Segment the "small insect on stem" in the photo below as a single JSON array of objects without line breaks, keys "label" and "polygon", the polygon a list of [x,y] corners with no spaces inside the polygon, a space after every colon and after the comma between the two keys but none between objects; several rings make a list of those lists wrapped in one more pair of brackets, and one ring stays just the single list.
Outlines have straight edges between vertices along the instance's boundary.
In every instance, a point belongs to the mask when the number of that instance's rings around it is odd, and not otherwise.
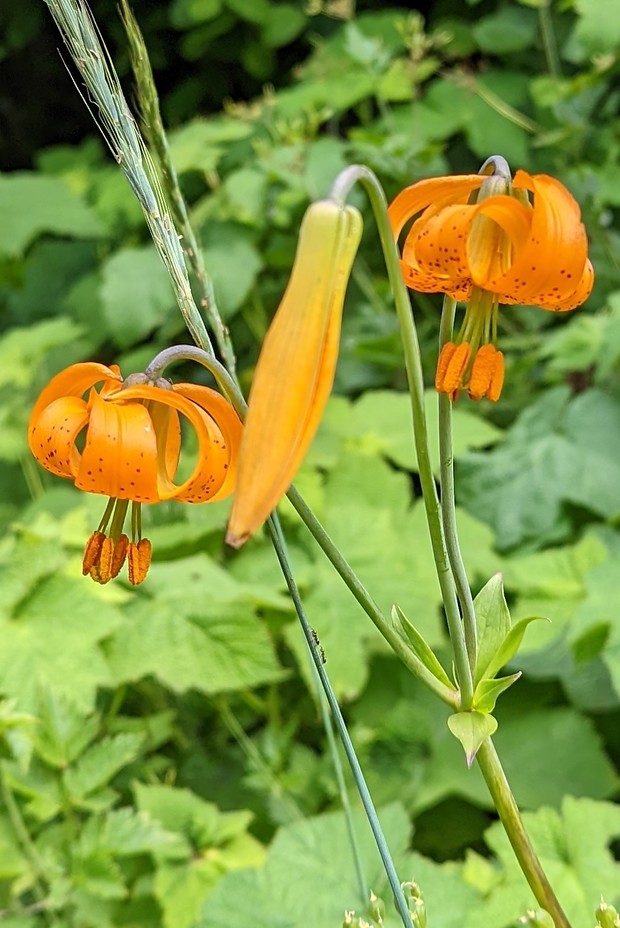
[{"label": "small insect on stem", "polygon": [[324,665],[326,662],[326,658],[324,650],[320,643],[318,635],[315,629],[311,627],[311,632],[313,641],[315,646],[319,653],[321,661]]}]

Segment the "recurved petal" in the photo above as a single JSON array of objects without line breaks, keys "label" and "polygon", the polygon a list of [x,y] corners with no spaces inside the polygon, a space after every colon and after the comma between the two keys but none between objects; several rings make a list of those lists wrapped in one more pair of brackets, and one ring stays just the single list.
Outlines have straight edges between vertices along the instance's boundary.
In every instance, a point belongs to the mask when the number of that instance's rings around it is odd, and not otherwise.
[{"label": "recurved petal", "polygon": [[500,303],[506,294],[511,302],[528,303],[552,309],[567,301],[580,285],[586,268],[588,244],[578,205],[572,196],[559,181],[546,175],[530,175],[523,171],[517,171],[513,186],[533,192],[534,197],[531,227],[528,240],[514,258],[510,270],[488,281],[488,287],[500,294]]},{"label": "recurved petal", "polygon": [[55,375],[40,394],[32,410],[30,421],[30,426],[37,419],[42,409],[58,398],[65,396],[74,396],[81,397],[95,384],[109,379],[118,383],[119,387],[122,380],[119,369],[116,365],[110,367],[96,362],[85,362],[72,365]]},{"label": "recurved petal", "polygon": [[80,454],[75,445],[75,439],[88,422],[89,416],[86,402],[78,396],[63,396],[50,402],[38,412],[37,416],[32,415],[28,435],[28,441],[31,452],[43,467],[60,477],[72,478],[76,475],[80,459]]},{"label": "recurved petal", "polygon": [[200,407],[215,421],[223,436],[228,453],[229,459],[225,467],[226,471],[226,477],[220,489],[211,497],[213,501],[227,497],[235,488],[238,466],[239,452],[243,430],[243,425],[238,415],[228,400],[214,390],[205,386],[186,383],[173,384],[173,390],[185,397]]},{"label": "recurved petal", "polygon": [[[89,399],[90,420],[85,445],[76,475],[75,483],[77,487],[86,491],[138,502],[156,502],[160,500],[157,477],[157,451],[155,433],[149,412],[143,404],[132,402],[125,395],[128,391],[115,395],[114,400],[101,398],[93,389]],[[115,401],[118,396],[124,397],[122,402]]]},{"label": "recurved petal", "polygon": [[441,208],[448,205],[458,203],[466,203],[470,193],[480,187],[486,178],[482,175],[455,175],[424,179],[406,188],[398,194],[389,206],[388,213],[394,235],[397,240],[405,224],[413,217],[423,210],[432,205]]},{"label": "recurved petal", "polygon": [[[231,453],[223,433],[210,415],[189,399],[172,390],[164,390],[148,385],[136,385],[123,390],[122,396],[128,399],[141,399],[165,405],[185,416],[197,434],[198,448],[196,465],[187,480],[180,484],[175,484],[167,471],[165,463],[165,448],[159,448],[158,487],[158,498],[161,500],[174,498],[188,502],[203,502],[214,499],[221,489],[225,481],[230,462]],[[119,402],[119,396],[113,398],[112,404]]]},{"label": "recurved petal", "polygon": [[238,547],[267,517],[287,490],[315,432],[334,379],[345,290],[362,231],[361,217],[353,207],[341,207],[330,200],[312,204],[305,215],[291,277],[282,301],[265,339],[253,380],[240,456],[238,482],[227,537],[229,543]]}]

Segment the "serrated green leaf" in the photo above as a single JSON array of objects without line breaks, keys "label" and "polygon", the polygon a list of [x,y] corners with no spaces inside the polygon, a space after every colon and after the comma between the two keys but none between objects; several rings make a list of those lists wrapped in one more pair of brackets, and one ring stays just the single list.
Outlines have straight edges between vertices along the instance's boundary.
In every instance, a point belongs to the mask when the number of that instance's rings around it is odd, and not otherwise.
[{"label": "serrated green leaf", "polygon": [[24,172],[16,172],[9,174],[0,175],[0,213],[3,217],[0,233],[0,256],[19,256],[33,240],[44,232],[48,232],[76,237],[93,238],[101,235],[102,229],[95,215],[62,179]]},{"label": "serrated green leaf", "polygon": [[[206,901],[196,928],[236,928],[250,924],[255,928],[297,928],[302,922],[305,928],[320,928],[342,922],[342,912],[355,907],[365,911],[368,899],[360,899],[344,816],[340,812],[326,814],[300,821],[280,829],[270,847],[265,866],[261,870],[249,869],[225,876]],[[389,889],[366,820],[361,812],[354,810],[353,819],[360,853],[368,882],[378,896],[386,899]],[[410,821],[402,806],[394,804],[378,812],[397,870],[403,871],[405,854],[409,839]],[[339,867],[332,865],[336,859]]]},{"label": "serrated green leaf", "polygon": [[515,682],[521,677],[521,671],[505,677],[490,679],[484,679],[479,682],[476,687],[474,697],[474,705],[477,710],[484,713],[488,713],[493,712],[498,697]]},{"label": "serrated green leaf", "polygon": [[60,769],[64,769],[77,758],[97,735],[101,721],[96,714],[86,718],[83,711],[78,710],[71,700],[48,687],[41,687],[38,711],[39,723],[36,734],[36,752],[47,764]]},{"label": "serrated green leaf", "polygon": [[448,717],[448,726],[451,732],[461,744],[465,752],[467,766],[471,767],[478,751],[483,742],[497,731],[497,722],[493,716],[472,709],[472,711],[456,713]]},{"label": "serrated green leaf", "polygon": [[80,579],[74,579],[58,574],[39,583],[21,604],[14,619],[0,621],[3,646],[0,652],[0,675],[4,692],[18,698],[20,707],[37,711],[40,685],[47,685],[74,702],[77,708],[87,713],[94,708],[97,687],[111,684],[110,670],[99,643],[123,622],[120,613]]},{"label": "serrated green leaf", "polygon": [[529,625],[535,621],[549,621],[546,617],[540,616],[530,616],[517,621],[507,634],[487,666],[484,675],[492,679],[499,671],[506,664],[516,655],[526,630]]},{"label": "serrated green leaf", "polygon": [[422,636],[408,619],[396,603],[392,608],[391,615],[392,621],[397,630],[410,644],[413,652],[430,672],[441,682],[451,689],[455,688],[452,682],[434,653]]},{"label": "serrated green leaf", "polygon": [[[223,601],[213,597],[206,603],[203,589],[212,589],[207,580],[208,559],[204,556],[187,560],[194,564],[204,563],[206,570],[193,573],[193,584],[185,587],[185,600],[179,589],[176,602],[167,602],[164,596],[152,601],[144,599],[132,602],[129,622],[121,634],[112,636],[107,646],[107,652],[112,672],[118,682],[134,681],[151,674],[175,692],[184,692],[191,687],[212,694],[280,680],[283,675],[265,628],[258,622],[247,600]],[[171,576],[176,568],[182,570],[183,561],[170,564]]]},{"label": "serrated green leaf", "polygon": [[127,733],[104,738],[86,750],[73,766],[69,767],[64,774],[64,783],[69,797],[76,806],[89,795],[105,785],[125,766],[138,758],[143,739],[139,733]]},{"label": "serrated green leaf", "polygon": [[504,595],[502,574],[497,574],[488,581],[475,598],[474,604],[478,641],[475,678],[475,684],[485,677],[494,676],[487,669],[494,659],[507,636],[510,631],[511,625],[510,613]]},{"label": "serrated green leaf", "polygon": [[189,851],[185,843],[176,832],[165,830],[157,820],[153,819],[144,811],[137,811],[133,808],[126,807],[112,810],[101,816],[91,816],[86,820],[80,835],[80,847],[86,855],[98,852],[120,858],[128,858],[149,854],[157,858],[186,859]]}]

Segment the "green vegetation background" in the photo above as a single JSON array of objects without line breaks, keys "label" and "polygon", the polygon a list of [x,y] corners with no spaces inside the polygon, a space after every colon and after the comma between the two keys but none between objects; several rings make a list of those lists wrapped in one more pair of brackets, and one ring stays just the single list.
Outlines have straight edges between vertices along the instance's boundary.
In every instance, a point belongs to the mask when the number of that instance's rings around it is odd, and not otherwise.
[{"label": "green vegetation background", "polygon": [[[161,347],[188,339],[138,208],[102,144],[56,50],[60,43],[42,0],[0,6],[0,671],[2,758],[0,765],[0,918],[7,928],[240,928],[334,928],[347,908],[363,912],[304,649],[270,546],[261,536],[236,555],[222,548],[227,506],[154,506],[145,516],[156,559],[144,587],[131,591],[122,581],[101,588],[80,577],[81,549],[105,504],[43,473],[27,454],[24,429],[35,394],[58,369],[77,360],[119,361],[124,374],[142,368]],[[302,212],[346,163],[362,161],[378,173],[389,195],[426,175],[475,171],[488,154],[501,153],[516,167],[557,175],[581,202],[598,280],[587,305],[564,319],[532,308],[507,308],[501,313],[500,338],[508,363],[506,391],[497,407],[460,400],[455,415],[460,530],[475,589],[501,569],[515,617],[536,613],[552,619],[529,629],[518,664],[525,676],[499,703],[497,745],[540,854],[575,928],[589,928],[601,893],[620,908],[618,765],[620,758],[620,283],[618,276],[620,21],[615,0],[433,2],[414,13],[377,2],[300,3],[271,0],[136,0],[134,7],[152,57],[178,170],[248,386],[257,349],[287,280]],[[447,731],[444,712],[399,665],[286,506],[283,515],[299,580],[403,879],[417,879],[426,895],[430,928],[503,928],[532,906],[477,771],[466,771],[460,747]],[[445,653],[445,632],[418,493],[400,347],[374,225],[361,195],[367,225],[348,299],[335,395],[298,484],[382,607],[398,602],[436,648]],[[435,360],[439,297],[412,296],[430,385]],[[95,0],[91,5],[123,79],[127,82],[127,56],[113,0]],[[388,900],[386,884],[362,814],[355,815],[368,886]]]}]

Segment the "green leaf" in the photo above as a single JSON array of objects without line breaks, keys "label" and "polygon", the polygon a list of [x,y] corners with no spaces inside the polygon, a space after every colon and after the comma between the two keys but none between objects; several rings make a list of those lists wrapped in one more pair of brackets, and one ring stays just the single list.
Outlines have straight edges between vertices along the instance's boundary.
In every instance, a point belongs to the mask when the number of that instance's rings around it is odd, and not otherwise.
[{"label": "green leaf", "polygon": [[492,679],[482,679],[476,686],[474,697],[474,705],[477,710],[484,713],[488,713],[493,712],[498,697],[515,682],[521,677],[521,672],[518,672],[505,677]]},{"label": "green leaf", "polygon": [[[548,807],[523,815],[524,824],[545,873],[551,874],[561,904],[572,925],[588,925],[593,923],[593,915],[602,895],[608,900],[615,900],[620,882],[620,865],[610,852],[609,844],[620,836],[620,810],[617,805],[568,796],[561,801],[561,813]],[[532,907],[533,897],[523,877],[508,840],[500,824],[496,823],[489,828],[485,836],[488,845],[498,857],[503,870],[502,879],[497,882],[476,912],[478,925],[508,925]]]},{"label": "green leaf", "polygon": [[47,686],[40,690],[38,713],[39,723],[37,729],[36,746],[37,754],[48,764],[59,769],[64,769],[80,755],[97,735],[101,721],[97,715],[86,716],[67,698]]},{"label": "green leaf", "polygon": [[103,312],[110,337],[121,347],[126,347],[139,341],[163,323],[173,310],[175,303],[169,276],[153,245],[140,248],[125,248],[115,252],[103,265],[101,292]]},{"label": "green leaf", "polygon": [[620,510],[617,488],[620,483],[620,402],[615,398],[594,388],[572,398],[566,389],[558,388],[544,394],[523,412],[500,447],[482,456],[472,455],[460,464],[458,472],[462,503],[474,513],[491,524],[503,549],[531,540],[539,547],[546,541],[566,537],[571,524],[562,514],[564,502],[577,504],[605,518],[613,518]]},{"label": "green leaf", "polygon": [[139,755],[143,737],[137,733],[125,733],[102,739],[87,749],[79,758],[75,764],[66,770],[64,777],[64,783],[69,797],[75,805],[79,805],[88,795],[105,786],[122,768],[135,760]]},{"label": "green leaf", "polygon": [[94,238],[101,236],[101,227],[94,213],[76,196],[62,179],[23,172],[16,172],[0,176],[0,214],[3,218],[0,234],[0,257],[21,255],[30,243],[41,234],[47,232],[75,237]]},{"label": "green leaf", "polygon": [[97,688],[112,683],[109,667],[98,643],[123,623],[119,612],[83,581],[57,574],[39,584],[21,605],[16,619],[0,621],[0,628],[3,644],[0,654],[0,675],[4,692],[18,698],[20,708],[37,710],[40,685],[48,685],[75,703],[78,709],[88,712],[94,707]]},{"label": "green leaf", "polygon": [[618,776],[606,754],[599,735],[591,721],[575,710],[567,707],[539,707],[532,705],[520,693],[514,706],[509,696],[499,704],[500,725],[494,740],[516,799],[521,808],[537,808],[542,805],[559,807],[565,795],[582,795],[597,799],[604,799],[614,794],[618,784]]},{"label": "green leaf", "polygon": [[589,57],[613,51],[620,42],[620,25],[616,15],[617,9],[613,0],[575,0],[575,10],[580,18],[575,29],[575,38],[581,48],[584,57]]},{"label": "green leaf", "polygon": [[514,624],[489,662],[485,671],[485,676],[491,678],[495,676],[503,666],[511,660],[517,653],[527,627],[534,621],[549,621],[546,617],[538,616],[530,616],[520,620]]},{"label": "green leaf", "polygon": [[263,863],[264,849],[246,832],[253,815],[244,811],[222,813],[214,806],[188,790],[158,785],[149,787],[137,783],[135,789],[138,807],[169,830],[177,832],[185,845],[185,860],[177,864],[171,862],[169,854],[158,866],[155,882],[155,892],[164,912],[164,924],[169,928],[190,928],[195,922],[201,906],[209,893],[225,872]]},{"label": "green leaf", "polygon": [[210,222],[204,233],[204,254],[206,266],[209,268],[219,309],[225,319],[229,319],[242,305],[249,295],[264,262],[253,242],[252,238],[243,227],[229,223]]},{"label": "green leaf", "polygon": [[497,722],[493,716],[472,709],[472,711],[455,713],[448,718],[448,726],[451,732],[461,744],[465,752],[467,766],[471,767],[478,751],[483,742],[497,731]]},{"label": "green leaf", "polygon": [[[238,928],[242,925],[251,925],[255,928],[297,928],[302,922],[305,928],[318,928],[341,923],[343,912],[354,908],[365,912],[368,900],[359,898],[349,839],[343,813],[325,814],[297,822],[279,830],[269,849],[266,865],[260,870],[246,870],[225,876],[211,894],[204,906],[196,928]],[[378,896],[387,898],[388,889],[385,876],[366,819],[361,811],[354,810],[353,819],[362,861],[369,885]],[[397,803],[378,812],[397,869],[402,870],[409,838],[410,822],[405,810]]]},{"label": "green leaf", "polygon": [[[119,635],[112,635],[107,651],[112,671],[118,683],[137,680],[151,674],[175,692],[183,692],[192,687],[210,694],[278,681],[283,675],[265,629],[258,621],[252,609],[252,590],[236,582],[204,554],[161,565],[146,582],[144,590],[160,588],[158,598],[135,600],[128,611],[128,623]],[[205,588],[213,591],[208,598],[204,596]]]},{"label": "green leaf", "polygon": [[472,27],[472,33],[481,50],[494,55],[500,55],[530,49],[535,40],[538,30],[538,19],[535,13],[513,6],[506,6],[489,15],[483,17]]},{"label": "green leaf", "polygon": [[392,622],[398,631],[410,644],[413,652],[430,672],[441,682],[451,689],[456,688],[434,653],[422,636],[408,619],[396,603],[392,608],[391,614]]},{"label": "green leaf", "polygon": [[475,598],[474,605],[478,639],[478,647],[476,663],[475,684],[485,677],[494,676],[487,669],[497,654],[502,644],[510,631],[511,625],[510,613],[505,599],[503,587],[503,575],[498,573],[488,581]]}]

